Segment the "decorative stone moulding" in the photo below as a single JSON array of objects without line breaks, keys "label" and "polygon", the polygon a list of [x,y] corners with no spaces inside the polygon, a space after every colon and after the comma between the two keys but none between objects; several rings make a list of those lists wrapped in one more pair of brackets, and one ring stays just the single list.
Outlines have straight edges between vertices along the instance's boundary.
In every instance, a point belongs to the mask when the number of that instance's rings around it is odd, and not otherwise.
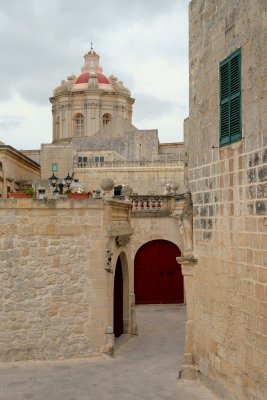
[{"label": "decorative stone moulding", "polygon": [[198,263],[198,259],[193,257],[194,256],[181,256],[176,258],[177,262],[185,265],[193,265]]},{"label": "decorative stone moulding", "polygon": [[32,195],[28,193],[20,192],[10,192],[8,195],[9,198],[32,198]]},{"label": "decorative stone moulding", "polygon": [[88,199],[89,197],[89,193],[69,193],[67,194],[68,198],[77,200],[81,200]]},{"label": "decorative stone moulding", "polygon": [[116,237],[116,243],[118,246],[122,246],[128,244],[130,240],[131,236],[130,238],[130,235],[120,235]]}]

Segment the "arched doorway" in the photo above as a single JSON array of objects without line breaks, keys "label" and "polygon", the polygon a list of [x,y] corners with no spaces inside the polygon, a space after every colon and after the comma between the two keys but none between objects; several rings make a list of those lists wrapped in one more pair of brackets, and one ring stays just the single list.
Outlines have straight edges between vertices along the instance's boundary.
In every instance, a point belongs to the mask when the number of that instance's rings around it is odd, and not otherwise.
[{"label": "arched doorway", "polygon": [[164,240],[155,240],[147,243],[140,248],[136,254],[134,264],[134,280],[136,304],[161,304],[184,303],[183,278],[181,271],[181,266],[177,264],[176,257],[180,257],[181,253],[178,247],[171,242]]},{"label": "arched doorway", "polygon": [[113,328],[115,337],[119,337],[123,332],[123,275],[121,262],[121,258],[119,256],[118,258],[115,271],[114,284],[114,295],[113,316],[114,326]]}]

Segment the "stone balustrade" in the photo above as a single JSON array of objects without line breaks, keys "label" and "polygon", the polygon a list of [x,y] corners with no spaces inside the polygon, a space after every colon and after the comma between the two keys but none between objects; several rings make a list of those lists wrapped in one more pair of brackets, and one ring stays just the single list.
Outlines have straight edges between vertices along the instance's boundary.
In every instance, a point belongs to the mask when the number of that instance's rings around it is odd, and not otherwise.
[{"label": "stone balustrade", "polygon": [[173,194],[169,195],[144,195],[146,196],[139,195],[135,195],[131,196],[132,204],[132,216],[141,216],[150,215],[151,213],[155,213],[155,216],[162,214],[163,215],[168,215],[172,213],[175,209],[179,208],[178,204],[184,200],[184,194]]},{"label": "stone balustrade", "polygon": [[168,200],[167,196],[134,196],[132,199],[132,210],[137,211],[141,211],[146,210],[144,211],[151,210],[153,211],[158,210],[166,210],[167,208],[167,200]]}]

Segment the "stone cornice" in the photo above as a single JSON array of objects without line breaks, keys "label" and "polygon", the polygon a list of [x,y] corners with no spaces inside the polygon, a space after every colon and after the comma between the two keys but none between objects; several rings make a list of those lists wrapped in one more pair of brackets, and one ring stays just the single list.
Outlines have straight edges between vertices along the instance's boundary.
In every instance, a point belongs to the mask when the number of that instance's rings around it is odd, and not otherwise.
[{"label": "stone cornice", "polygon": [[40,164],[39,164],[28,157],[24,154],[18,150],[9,145],[0,145],[0,154],[2,153],[6,154],[11,157],[16,159],[17,160],[26,164],[32,168],[39,171],[40,169]]}]

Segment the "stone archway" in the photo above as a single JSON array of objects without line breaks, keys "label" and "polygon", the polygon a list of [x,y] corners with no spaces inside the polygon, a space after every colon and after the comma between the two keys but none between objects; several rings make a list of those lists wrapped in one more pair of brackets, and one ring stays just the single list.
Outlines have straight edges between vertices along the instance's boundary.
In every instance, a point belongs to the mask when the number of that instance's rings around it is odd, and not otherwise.
[{"label": "stone archway", "polygon": [[128,265],[126,256],[123,251],[118,257],[115,271],[114,275],[114,279],[113,312],[113,326],[114,336],[118,337],[125,333],[130,333],[130,318],[129,295],[129,280]]},{"label": "stone archway", "polygon": [[181,255],[180,249],[172,242],[165,240],[153,240],[145,244],[137,251],[134,263],[134,276],[135,296],[136,304],[161,304],[184,303],[183,277],[181,271],[181,267],[175,259]]}]

